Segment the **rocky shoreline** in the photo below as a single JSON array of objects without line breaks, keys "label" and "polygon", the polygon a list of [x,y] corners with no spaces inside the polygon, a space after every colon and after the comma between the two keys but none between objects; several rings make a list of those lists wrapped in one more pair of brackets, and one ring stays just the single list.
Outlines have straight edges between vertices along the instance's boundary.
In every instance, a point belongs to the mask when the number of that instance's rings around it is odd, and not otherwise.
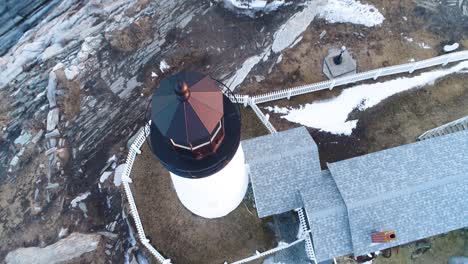
[{"label": "rocky shoreline", "polygon": [[3,0],[0,6],[0,56],[4,55],[22,36],[27,31],[32,28],[40,22],[53,8],[59,4],[62,0],[48,0],[26,1]]},{"label": "rocky shoreline", "polygon": [[[0,247],[0,260],[13,249],[20,247],[42,247],[56,242],[69,233],[103,233],[108,245],[96,248],[100,258],[112,260],[116,263],[142,256],[137,243],[132,237],[132,221],[127,218],[126,209],[119,190],[110,180],[100,182],[101,172],[111,173],[125,158],[127,140],[141,127],[150,95],[160,78],[187,67],[211,74],[215,78],[226,80],[249,58],[263,52],[272,44],[275,30],[301,7],[291,6],[280,12],[258,19],[237,16],[224,9],[221,2],[202,1],[94,0],[85,1],[67,0],[48,0],[24,7],[17,3],[16,10],[21,16],[13,27],[5,25],[0,29],[7,32],[0,37],[11,48],[0,57],[1,130],[0,135],[0,206],[5,209],[0,211],[0,236],[4,242]],[[275,64],[277,55],[272,54],[261,61],[265,70]],[[8,17],[15,13],[12,6],[8,4]],[[5,19],[5,9],[1,9],[0,18]],[[243,74],[238,84],[247,76]],[[206,38],[213,40],[206,44]]]}]

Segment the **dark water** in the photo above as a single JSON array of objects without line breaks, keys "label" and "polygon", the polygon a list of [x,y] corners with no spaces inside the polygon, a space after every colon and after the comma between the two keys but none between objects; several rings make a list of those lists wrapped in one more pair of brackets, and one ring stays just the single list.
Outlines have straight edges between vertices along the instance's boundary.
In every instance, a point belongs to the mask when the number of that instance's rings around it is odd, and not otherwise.
[{"label": "dark water", "polygon": [[25,32],[36,25],[56,6],[64,0],[0,0],[0,56],[4,55],[21,37]]}]

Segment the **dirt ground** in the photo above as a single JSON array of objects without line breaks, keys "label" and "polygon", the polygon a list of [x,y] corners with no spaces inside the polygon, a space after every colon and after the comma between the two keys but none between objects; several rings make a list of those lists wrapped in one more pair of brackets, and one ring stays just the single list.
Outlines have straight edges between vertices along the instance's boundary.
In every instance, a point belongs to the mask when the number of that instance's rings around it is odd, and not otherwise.
[{"label": "dirt ground", "polygon": [[[435,15],[420,14],[412,0],[391,1],[387,0],[368,0],[363,2],[376,6],[385,18],[382,25],[370,28],[352,24],[329,24],[322,19],[317,19],[312,22],[304,33],[301,41],[294,47],[283,51],[282,60],[271,69],[271,73],[262,82],[256,82],[253,74],[248,83],[240,88],[239,93],[258,94],[300,85],[327,80],[322,71],[323,58],[327,55],[330,48],[338,48],[345,45],[357,61],[358,72],[368,71],[377,68],[410,62],[412,59],[417,60],[425,59],[442,54],[442,48],[448,41],[454,39],[449,32],[433,32],[430,27]],[[466,36],[459,40],[462,47],[468,43]],[[320,40],[320,33],[326,32],[325,36]],[[422,48],[423,43],[432,48]]]},{"label": "dirt ground", "polygon": [[[165,256],[169,258],[175,263],[197,263],[204,264],[230,262],[253,255],[255,250],[264,251],[276,246],[273,232],[268,227],[270,219],[259,219],[255,210],[250,201],[246,200],[234,211],[225,217],[218,219],[205,219],[193,214],[184,207],[178,199],[169,176],[169,172],[158,162],[145,143],[142,152],[135,161],[132,172],[133,188],[135,198],[145,231],[150,238],[153,245]],[[243,120],[242,138],[249,138],[267,133],[250,110],[242,108]]]},{"label": "dirt ground", "polygon": [[[433,237],[387,250],[379,255],[373,260],[372,264],[419,264],[438,263],[436,264],[448,263],[448,259],[452,256],[468,256],[468,230],[458,230],[449,233]],[[356,261],[348,257],[341,257],[336,259],[338,264],[355,264]]]},{"label": "dirt ground", "polygon": [[361,134],[362,145],[367,147],[366,152],[372,152],[412,142],[414,142],[417,136],[430,129],[454,120],[468,115],[468,74],[457,74],[448,76],[432,85],[419,89],[411,90],[395,95],[382,103],[368,110],[358,114],[359,121],[357,127],[358,133]]},{"label": "dirt ground", "polygon": [[[468,256],[468,230],[457,230],[459,231],[454,231],[447,234],[441,235],[427,239],[426,240],[398,247],[391,250],[391,257],[387,258],[380,256],[373,262],[376,264],[385,264],[402,263],[415,264],[438,263],[447,263],[449,257],[454,256]],[[430,248],[426,247],[428,241],[430,244]]]}]

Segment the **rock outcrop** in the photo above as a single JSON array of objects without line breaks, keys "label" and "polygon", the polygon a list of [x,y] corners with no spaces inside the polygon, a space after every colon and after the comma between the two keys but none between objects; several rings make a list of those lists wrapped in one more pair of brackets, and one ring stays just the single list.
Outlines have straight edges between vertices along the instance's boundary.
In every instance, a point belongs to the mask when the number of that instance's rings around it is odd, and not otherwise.
[{"label": "rock outcrop", "polygon": [[96,250],[101,240],[101,235],[95,234],[89,234],[73,233],[65,238],[64,238],[53,244],[42,248],[38,247],[19,248],[7,254],[5,261],[8,264],[50,264],[63,263],[67,261],[70,261],[81,256],[86,253]]},{"label": "rock outcrop", "polygon": [[[31,120],[47,120],[47,132],[57,129],[59,133],[53,137],[52,142],[65,138],[73,160],[79,160],[78,168],[104,150],[100,144],[124,140],[137,129],[136,123],[142,121],[149,98],[145,96],[165,74],[190,66],[208,72],[216,78],[222,79],[231,74],[236,65],[242,64],[244,60],[271,45],[273,32],[279,23],[270,26],[258,23],[257,28],[264,27],[261,31],[252,26],[241,33],[242,39],[231,34],[239,34],[234,27],[225,26],[226,20],[212,4],[187,0],[167,1],[125,0],[92,0],[81,2],[74,0],[63,0],[38,25],[27,32],[21,39],[0,61],[0,91],[11,98],[7,105],[15,109],[3,123],[2,140],[5,145],[23,132],[23,124]],[[13,156],[0,151],[0,163],[7,167]],[[187,25],[198,16],[197,27],[186,29]],[[216,14],[211,17],[201,18],[209,10]],[[54,148],[56,144],[46,144],[46,149]],[[219,35],[221,28],[230,32]],[[212,39],[212,43],[207,46],[206,39]],[[158,67],[162,62],[166,65],[164,69]],[[210,24],[215,25],[212,29],[205,28]],[[225,40],[226,36],[233,39]]]},{"label": "rock outcrop", "polygon": [[[155,60],[174,47],[174,43],[166,43],[166,37],[172,31],[187,25],[194,13],[202,11],[203,5],[193,5],[188,1],[147,1],[121,0],[117,1],[105,0],[90,0],[80,4],[73,0],[65,0],[60,3],[38,26],[28,31],[22,38],[0,61],[0,90],[12,97],[14,102],[9,102],[14,111],[9,113],[9,118],[3,121],[2,143],[12,142],[24,129],[23,125],[31,120],[46,121],[47,133],[57,129],[60,134],[55,134],[48,139],[47,150],[57,146],[53,143],[61,138],[66,138],[71,148],[72,157],[86,157],[84,162],[93,158],[98,150],[96,146],[110,136],[117,137],[132,130],[136,120],[141,120],[146,104],[146,98],[141,97],[145,75],[142,69],[150,60]],[[3,151],[0,155],[0,162],[6,167],[13,158]],[[12,165],[19,166],[17,158]]]},{"label": "rock outcrop", "polygon": [[0,3],[0,56],[4,55],[16,42],[27,30],[39,23],[42,18],[47,15],[50,10],[58,4],[62,0],[51,0],[53,1],[45,0],[25,0],[21,1],[13,0],[2,0]]},{"label": "rock outcrop", "polygon": [[[0,205],[7,205],[5,210],[0,210],[0,245],[0,260],[13,248],[52,242],[63,228],[71,230],[95,230],[111,232],[116,241],[112,252],[102,257],[107,260],[120,259],[129,247],[126,238],[117,237],[117,233],[124,234],[122,199],[118,188],[120,169],[116,172],[113,183],[106,178],[110,177],[106,162],[110,153],[117,155],[107,163],[113,170],[124,158],[124,145],[142,124],[151,93],[161,79],[174,72],[186,68],[207,73],[220,80],[228,80],[245,61],[271,47],[275,30],[294,12],[282,13],[269,20],[253,20],[241,29],[237,24],[239,19],[214,1],[177,0],[171,1],[129,0],[38,0],[42,11],[50,4],[56,4],[34,27],[30,27],[22,36],[0,59]],[[266,55],[257,61],[264,70],[274,66],[276,59],[274,53],[270,59]],[[73,206],[71,202],[76,196],[90,192],[89,197]],[[244,80],[248,74],[243,74],[238,83]],[[18,24],[7,32],[22,27]],[[0,14],[6,11],[0,7]]]}]

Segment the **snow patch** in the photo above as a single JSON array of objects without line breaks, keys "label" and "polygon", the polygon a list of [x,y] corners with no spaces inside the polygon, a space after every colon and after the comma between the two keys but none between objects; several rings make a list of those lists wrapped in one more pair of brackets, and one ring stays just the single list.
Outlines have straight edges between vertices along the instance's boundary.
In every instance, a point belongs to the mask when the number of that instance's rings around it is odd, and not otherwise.
[{"label": "snow patch", "polygon": [[411,43],[415,40],[413,38],[405,36],[404,38],[407,42]]},{"label": "snow patch", "polygon": [[71,205],[72,207],[76,207],[78,204],[79,203],[87,198],[91,193],[89,190],[88,192],[81,194],[76,197],[71,201]]},{"label": "snow patch", "polygon": [[273,8],[277,8],[285,3],[285,1],[283,0],[278,0],[272,1],[269,3],[265,0],[254,0],[250,1],[232,0],[225,0],[224,3],[226,4],[230,4],[234,7],[241,9],[259,10],[263,10],[268,7]]},{"label": "snow patch", "polygon": [[241,68],[237,70],[235,74],[226,82],[226,85],[233,91],[237,86],[241,84],[250,72],[254,66],[260,62],[260,60],[266,56],[270,53],[270,49],[268,47],[262,54],[253,56],[247,59],[243,64]]},{"label": "snow patch", "polygon": [[126,166],[125,162],[124,164],[119,165],[115,170],[114,177],[114,183],[117,187],[121,185],[122,181],[122,176],[125,170]]},{"label": "snow patch", "polygon": [[104,171],[100,177],[100,182],[102,183],[106,181],[112,173],[111,171],[105,171],[105,173]]},{"label": "snow patch", "polygon": [[302,40],[303,36],[301,36],[295,40],[289,47],[292,48],[294,47]]},{"label": "snow patch", "polygon": [[367,27],[371,27],[379,25],[385,20],[384,16],[373,5],[367,4],[363,4],[359,1],[349,0],[329,0],[327,4],[323,6],[319,7],[319,17],[324,18],[327,22],[332,23],[350,23],[354,24],[363,25]]},{"label": "snow patch", "polygon": [[115,154],[113,155],[108,159],[106,163],[109,163],[107,164],[117,161],[117,158]]},{"label": "snow patch", "polygon": [[419,43],[418,42],[418,46],[421,48],[426,49],[432,49],[430,48],[432,47],[427,44],[423,42]]},{"label": "snow patch", "polygon": [[443,48],[444,52],[451,52],[457,50],[459,47],[460,46],[459,43],[454,43],[450,45],[445,45]]},{"label": "snow patch", "polygon": [[371,84],[367,84],[359,85],[346,89],[337,97],[308,104],[302,105],[297,108],[265,107],[268,111],[284,115],[280,117],[292,122],[299,123],[305,126],[311,127],[335,134],[339,134],[350,135],[357,124],[358,120],[347,120],[349,114],[355,109],[362,111],[376,105],[383,100],[391,96],[400,92],[433,84],[439,78],[468,69],[468,61],[464,61],[448,69],[443,69],[421,73],[420,75],[412,77],[403,77],[388,81]]},{"label": "snow patch", "polygon": [[260,0],[245,1],[239,0],[224,0],[224,6],[228,9],[234,12],[239,14],[246,15],[253,18],[256,17],[257,12],[268,13],[276,10],[285,4],[285,0],[276,0],[272,1]]},{"label": "snow patch", "polygon": [[163,74],[166,70],[170,69],[170,67],[165,60],[162,60],[160,63],[160,70]]},{"label": "snow patch", "polygon": [[58,237],[59,239],[65,237],[68,233],[68,228],[63,228],[63,227],[59,230]]},{"label": "snow patch", "polygon": [[271,112],[273,112],[279,114],[288,114],[291,109],[286,108],[282,107],[274,106],[275,107],[268,106],[263,108]]},{"label": "snow patch", "polygon": [[302,11],[295,14],[287,21],[275,32],[272,47],[272,51],[276,53],[280,52],[284,49],[289,47],[293,43],[295,42],[313,20],[318,13],[318,6],[317,1],[312,1],[307,3]]},{"label": "snow patch", "polygon": [[276,64],[279,64],[282,60],[283,55],[281,54],[280,54],[277,59]]}]

